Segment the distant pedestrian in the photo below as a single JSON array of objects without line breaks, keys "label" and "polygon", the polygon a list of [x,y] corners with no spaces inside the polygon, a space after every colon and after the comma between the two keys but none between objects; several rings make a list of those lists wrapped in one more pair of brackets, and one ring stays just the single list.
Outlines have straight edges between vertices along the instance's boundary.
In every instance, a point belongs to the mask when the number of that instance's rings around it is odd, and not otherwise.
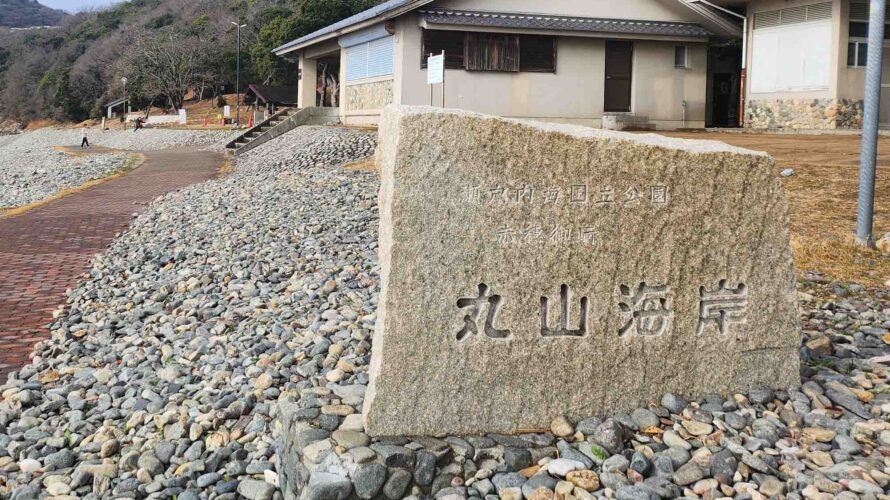
[{"label": "distant pedestrian", "polygon": [[90,144],[88,138],[89,126],[84,125],[86,126],[82,127],[81,133],[82,137],[81,148],[90,148]]},{"label": "distant pedestrian", "polygon": [[144,127],[144,121],[142,117],[138,117],[135,121],[134,132],[138,131]]}]

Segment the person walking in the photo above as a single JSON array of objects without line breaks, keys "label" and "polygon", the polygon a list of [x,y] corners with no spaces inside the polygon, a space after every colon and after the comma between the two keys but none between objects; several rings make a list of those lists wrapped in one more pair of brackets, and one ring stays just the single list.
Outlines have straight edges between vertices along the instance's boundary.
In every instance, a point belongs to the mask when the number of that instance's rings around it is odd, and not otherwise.
[{"label": "person walking", "polygon": [[81,148],[90,148],[90,142],[89,144],[88,134],[89,128],[86,124],[82,128],[81,133],[82,137]]}]

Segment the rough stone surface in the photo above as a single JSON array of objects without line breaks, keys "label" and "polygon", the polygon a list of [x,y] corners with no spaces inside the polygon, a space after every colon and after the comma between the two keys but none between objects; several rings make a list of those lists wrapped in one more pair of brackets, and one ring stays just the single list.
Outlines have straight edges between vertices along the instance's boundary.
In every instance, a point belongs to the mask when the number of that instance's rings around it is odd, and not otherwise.
[{"label": "rough stone surface", "polygon": [[864,111],[864,101],[860,99],[786,99],[766,100],[755,99],[747,101],[745,126],[754,129],[792,129],[805,130],[858,129],[862,127]]},{"label": "rough stone surface", "polygon": [[[384,114],[378,156],[382,184],[380,248],[382,293],[364,414],[366,429],[371,436],[465,434],[546,428],[557,415],[573,419],[632,410],[641,402],[656,401],[666,392],[696,395],[744,390],[762,386],[785,388],[797,386],[799,333],[786,200],[770,157],[718,143],[616,133],[568,126],[526,123],[460,112],[390,106]],[[709,363],[689,363],[691,351]]]}]

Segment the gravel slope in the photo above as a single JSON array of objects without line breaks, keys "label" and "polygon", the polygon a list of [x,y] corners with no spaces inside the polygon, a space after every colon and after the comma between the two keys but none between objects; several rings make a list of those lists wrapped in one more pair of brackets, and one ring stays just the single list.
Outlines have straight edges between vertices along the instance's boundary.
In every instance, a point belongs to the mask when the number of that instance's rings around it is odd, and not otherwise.
[{"label": "gravel slope", "polygon": [[[571,422],[556,418],[549,433],[518,436],[369,439],[358,416],[363,400],[378,293],[376,176],[335,166],[371,154],[375,138],[369,133],[340,128],[302,127],[239,158],[235,174],[173,193],[157,201],[95,264],[89,279],[73,291],[54,328],[54,338],[36,347],[34,361],[0,390],[0,470],[8,476],[6,490],[14,500],[72,493],[83,498],[272,499],[301,487],[305,499],[399,497],[476,498],[721,498],[885,499],[890,480],[890,395],[887,367],[875,359],[889,353],[890,297],[884,292],[867,292],[855,286],[830,284],[815,275],[802,282],[803,387],[798,390],[710,396],[694,402],[674,394],[625,416]],[[273,430],[289,436],[297,449],[276,450]]]},{"label": "gravel slope", "polygon": [[38,358],[0,391],[0,469],[11,476],[8,487],[24,486],[13,497],[30,498],[35,492],[105,496],[145,496],[193,498],[187,489],[228,499],[241,480],[273,469],[271,423],[280,394],[309,383],[297,374],[296,357],[305,355],[322,320],[319,308],[352,311],[356,331],[368,338],[373,318],[359,320],[373,311],[376,222],[374,176],[335,169],[331,166],[373,153],[374,137],[364,132],[309,127],[288,135],[284,152],[279,145],[260,148],[240,160],[237,172],[223,179],[194,186],[160,199],[133,223],[132,228],[95,261],[91,277],[71,294],[68,307],[53,327],[54,339],[36,348]]}]

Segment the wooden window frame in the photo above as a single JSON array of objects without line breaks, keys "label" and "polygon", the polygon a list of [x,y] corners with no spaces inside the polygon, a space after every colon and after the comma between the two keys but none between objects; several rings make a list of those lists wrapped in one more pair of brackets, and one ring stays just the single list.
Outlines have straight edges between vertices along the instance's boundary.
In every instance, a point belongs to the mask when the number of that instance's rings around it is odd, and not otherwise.
[{"label": "wooden window frame", "polygon": [[[551,35],[520,35],[520,72],[539,73],[549,73],[556,74],[558,65],[558,37]],[[549,38],[552,46],[552,68],[547,69],[545,68],[534,68],[530,69],[527,67],[523,69],[522,52],[522,40],[529,37],[540,37]]]},{"label": "wooden window frame", "polygon": [[[533,35],[509,33],[484,32],[441,30],[422,29],[421,39],[420,68],[427,69],[427,59],[431,51],[427,47],[426,33],[434,31],[441,32],[462,33],[464,38],[463,47],[462,62],[460,66],[456,65],[451,61],[449,65],[448,54],[446,50],[446,64],[445,69],[457,69],[474,72],[511,73],[549,73],[556,74],[558,67],[558,35]],[[469,69],[468,60],[471,35],[499,35],[516,37],[519,44],[517,55],[518,61],[517,70],[481,69]],[[552,68],[531,68],[522,66],[522,40],[527,37],[545,37],[550,39],[552,46]],[[437,52],[433,55],[437,55],[441,52]]]},{"label": "wooden window frame", "polygon": [[[427,42],[426,33],[433,31],[453,33],[460,33],[463,37],[463,52],[461,55],[461,62],[460,66],[454,65],[453,61],[449,63],[447,50],[446,53],[446,58],[445,69],[466,69],[466,56],[467,32],[446,30],[435,30],[421,29],[421,69],[427,69],[427,59],[430,53],[431,53],[427,47]],[[442,52],[438,51],[432,55],[438,55]]]}]

